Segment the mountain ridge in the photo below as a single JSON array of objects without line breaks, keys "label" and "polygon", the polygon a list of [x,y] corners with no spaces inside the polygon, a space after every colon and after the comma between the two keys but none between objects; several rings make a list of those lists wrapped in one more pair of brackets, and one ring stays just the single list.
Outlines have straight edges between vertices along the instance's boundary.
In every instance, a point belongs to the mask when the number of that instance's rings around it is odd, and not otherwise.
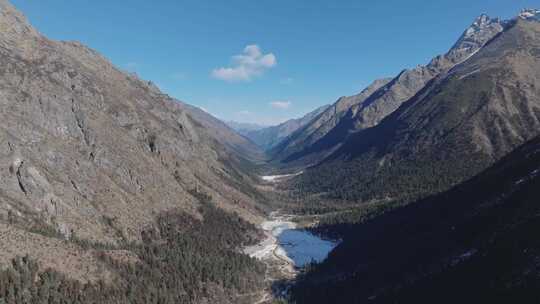
[{"label": "mountain ridge", "polygon": [[[440,55],[434,58],[425,66],[421,66],[408,70],[404,70],[391,80],[385,79],[378,80],[361,93],[350,98],[354,100],[347,108],[342,110],[334,117],[333,113],[326,113],[332,123],[317,134],[318,125],[304,133],[293,134],[289,141],[285,141],[272,152],[273,157],[286,164],[298,165],[318,163],[335,151],[349,135],[377,125],[383,119],[397,109],[404,102],[413,96],[432,79],[437,75],[461,63],[466,60],[481,48],[492,38],[502,31],[505,25],[500,19],[493,19],[482,13],[461,36],[445,55]],[[311,138],[308,142],[301,138]],[[295,135],[300,140],[294,141]],[[379,86],[377,82],[384,85]]]},{"label": "mountain ridge", "polygon": [[256,130],[248,130],[240,133],[255,143],[264,150],[272,150],[277,145],[299,129],[303,128],[307,124],[321,113],[328,108],[328,104],[323,106],[319,107],[299,118],[291,119],[275,126],[264,127]]},{"label": "mountain ridge", "polygon": [[[39,269],[51,268],[66,276],[83,282],[114,279],[115,275],[108,271],[98,271],[106,265],[86,248],[114,248],[109,256],[137,257],[134,252],[124,248],[125,244],[142,244],[144,233],[158,224],[158,219],[165,214],[176,212],[194,221],[203,221],[202,208],[210,203],[230,217],[239,216],[254,223],[261,219],[264,197],[253,187],[256,183],[251,160],[258,159],[262,153],[256,146],[201,110],[178,101],[163,93],[152,83],[123,72],[97,52],[77,42],[49,40],[33,28],[25,17],[6,1],[0,2],[0,94],[3,104],[0,114],[0,137],[2,144],[0,150],[0,232],[4,249],[0,254],[0,260],[7,263],[18,256],[28,255],[38,258]],[[246,226],[244,239],[253,233],[254,227]],[[69,271],[72,266],[84,271]]]},{"label": "mountain ridge", "polygon": [[[540,63],[536,51],[539,41],[535,37],[540,27],[539,22],[520,19],[462,64],[438,76],[412,98],[374,127],[350,136],[341,147],[310,173],[297,177],[297,187],[305,187],[312,183],[324,191],[332,189],[334,194],[342,197],[346,192],[348,198],[364,200],[388,197],[399,198],[443,189],[475,174],[514,148],[537,134],[539,128],[538,93],[535,85],[540,76],[534,67]],[[337,165],[346,175],[356,177],[346,179],[340,174],[335,174]],[[380,183],[385,176],[394,176],[384,186]],[[432,183],[427,176],[438,176]],[[336,191],[337,180],[342,181]],[[445,172],[445,176],[439,176],[438,172]],[[326,171],[335,173],[331,176],[327,175]],[[372,185],[370,190],[364,185]]]}]

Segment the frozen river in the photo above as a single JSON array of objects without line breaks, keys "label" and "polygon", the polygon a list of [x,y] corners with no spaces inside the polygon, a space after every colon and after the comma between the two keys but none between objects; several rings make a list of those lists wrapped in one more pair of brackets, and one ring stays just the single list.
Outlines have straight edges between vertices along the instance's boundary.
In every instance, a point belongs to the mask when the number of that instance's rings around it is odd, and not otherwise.
[{"label": "frozen river", "polygon": [[244,252],[259,259],[279,259],[287,262],[296,267],[302,267],[313,261],[320,262],[324,260],[328,254],[338,243],[326,240],[318,237],[305,230],[296,228],[296,224],[291,221],[290,217],[273,214],[269,220],[262,223],[261,227],[266,231],[267,238],[260,243],[256,245],[245,248]]},{"label": "frozen river", "polygon": [[320,262],[327,258],[328,253],[336,246],[336,243],[322,239],[304,230],[292,229],[284,229],[277,237],[279,245],[286,254],[294,263],[295,267],[302,267],[311,262],[312,261]]}]

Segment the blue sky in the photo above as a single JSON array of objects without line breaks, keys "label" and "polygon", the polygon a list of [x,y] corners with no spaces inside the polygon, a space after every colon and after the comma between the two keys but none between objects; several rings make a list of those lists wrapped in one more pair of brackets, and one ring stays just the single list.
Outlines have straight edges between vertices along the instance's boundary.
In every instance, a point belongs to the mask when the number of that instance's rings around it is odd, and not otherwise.
[{"label": "blue sky", "polygon": [[525,0],[458,0],[424,1],[416,0],[400,1],[394,0],[378,1],[262,0],[258,1],[238,0],[217,1],[197,0],[164,0],[158,1],[122,0],[12,0],[13,4],[23,11],[40,31],[51,38],[62,40],[78,40],[99,51],[121,68],[138,73],[142,78],[153,81],[165,92],[183,101],[203,108],[221,119],[268,124],[299,116],[323,104],[333,103],[338,97],[357,93],[376,78],[393,76],[403,69],[426,63],[437,54],[444,53],[480,13],[505,18],[514,17],[523,7],[539,7],[540,2]]}]

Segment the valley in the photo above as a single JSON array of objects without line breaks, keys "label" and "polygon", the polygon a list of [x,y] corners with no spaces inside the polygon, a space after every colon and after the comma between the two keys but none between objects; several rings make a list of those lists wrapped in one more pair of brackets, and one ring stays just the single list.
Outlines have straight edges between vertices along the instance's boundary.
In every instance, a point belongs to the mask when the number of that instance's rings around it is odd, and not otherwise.
[{"label": "valley", "polygon": [[[170,304],[467,303],[538,303],[540,299],[540,204],[540,10],[525,9],[507,21],[482,14],[471,22],[446,53],[392,76],[376,79],[353,95],[340,97],[332,104],[314,107],[303,116],[284,121],[282,114],[298,105],[283,99],[270,100],[261,112],[277,113],[273,125],[226,120],[168,95],[158,85],[120,67],[96,51],[76,41],[54,40],[39,32],[21,12],[7,0],[0,0],[0,304],[105,303]],[[231,58],[231,65],[211,70],[210,77],[228,88],[250,87],[241,93],[260,90],[253,82],[265,79],[265,72],[277,66],[277,56],[252,43]],[[182,89],[205,88],[189,77],[176,72],[168,81],[186,81]],[[296,81],[290,76],[275,81],[283,92]],[[256,116],[247,108],[234,114],[238,117]],[[205,47],[201,54],[216,50]]]}]

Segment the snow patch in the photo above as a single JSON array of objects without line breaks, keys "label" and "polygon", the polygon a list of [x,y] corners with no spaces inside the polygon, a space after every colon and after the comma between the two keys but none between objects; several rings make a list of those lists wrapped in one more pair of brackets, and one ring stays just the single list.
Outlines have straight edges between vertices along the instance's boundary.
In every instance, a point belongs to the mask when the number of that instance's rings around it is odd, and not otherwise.
[{"label": "snow patch", "polygon": [[480,69],[477,69],[473,71],[461,76],[460,78],[459,76],[459,80],[461,80],[477,73],[481,71]]},{"label": "snow patch", "polygon": [[519,18],[527,20],[530,19],[538,19],[540,14],[540,10],[536,9],[523,9],[519,15]]},{"label": "snow patch", "polygon": [[304,172],[302,171],[292,174],[278,175],[275,175],[261,176],[261,179],[268,182],[276,182],[280,180],[285,178],[294,177],[302,174]]},{"label": "snow patch", "polygon": [[520,179],[513,184],[518,185],[519,185],[527,181],[536,177],[540,172],[540,168],[529,173],[528,176],[524,177]]}]

